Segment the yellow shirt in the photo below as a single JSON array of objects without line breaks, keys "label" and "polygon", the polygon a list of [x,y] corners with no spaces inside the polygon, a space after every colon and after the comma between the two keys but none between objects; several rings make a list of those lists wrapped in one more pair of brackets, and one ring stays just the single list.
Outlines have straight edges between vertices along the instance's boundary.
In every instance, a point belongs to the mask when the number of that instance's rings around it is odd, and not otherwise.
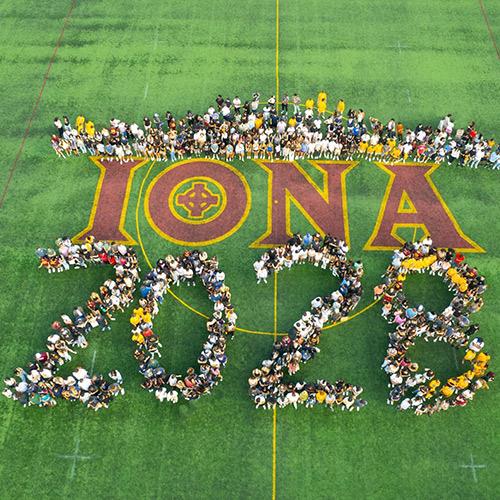
[{"label": "yellow shirt", "polygon": [[316,393],[316,398],[318,402],[320,404],[324,402],[326,398],[326,392],[321,390]]},{"label": "yellow shirt", "polygon": [[320,92],[318,95],[318,100],[317,102],[318,110],[321,114],[322,113],[326,111],[327,103],[327,94],[324,92]]},{"label": "yellow shirt", "polygon": [[345,102],[343,100],[339,100],[337,104],[336,110],[340,113],[342,114],[344,112],[345,108]]},{"label": "yellow shirt", "polygon": [[438,387],[441,385],[440,381],[436,379],[434,379],[429,382],[429,386],[433,391]]},{"label": "yellow shirt", "polygon": [[476,357],[476,353],[475,352],[471,350],[467,350],[464,356],[464,360],[467,361],[471,361]]},{"label": "yellow shirt", "polygon": [[394,147],[391,152],[391,156],[396,159],[400,157],[401,156],[401,152],[398,147]]},{"label": "yellow shirt", "polygon": [[306,100],[305,105],[306,109],[313,109],[314,105],[314,100],[310,98]]},{"label": "yellow shirt", "polygon": [[476,360],[477,363],[484,364],[488,363],[488,362],[491,358],[492,357],[483,352],[479,352],[477,355]]},{"label": "yellow shirt", "polygon": [[459,389],[465,389],[469,386],[470,382],[465,376],[462,375],[456,378],[456,387]]},{"label": "yellow shirt", "polygon": [[140,344],[142,344],[144,341],[144,336],[140,333],[132,335],[132,340],[137,343]]},{"label": "yellow shirt", "polygon": [[132,315],[130,319],[130,323],[134,326],[137,326],[141,321],[141,317],[137,315]]},{"label": "yellow shirt", "polygon": [[95,133],[95,127],[93,122],[91,121],[87,121],[85,125],[85,129],[88,136],[93,137]]},{"label": "yellow shirt", "polygon": [[454,391],[453,390],[450,386],[446,385],[442,387],[441,391],[440,391],[442,395],[448,398],[448,397],[452,396]]},{"label": "yellow shirt", "polygon": [[76,117],[76,126],[78,133],[82,133],[84,129],[84,124],[85,120],[84,116],[80,115]]}]

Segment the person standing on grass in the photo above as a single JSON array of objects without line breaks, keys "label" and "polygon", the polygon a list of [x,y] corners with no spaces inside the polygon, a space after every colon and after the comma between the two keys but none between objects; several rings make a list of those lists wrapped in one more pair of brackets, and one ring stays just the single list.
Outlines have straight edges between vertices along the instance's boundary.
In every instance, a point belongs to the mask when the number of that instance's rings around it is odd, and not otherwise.
[{"label": "person standing on grass", "polygon": [[324,118],[327,106],[327,96],[326,92],[323,90],[319,92],[317,101],[318,113],[321,118]]},{"label": "person standing on grass", "polygon": [[293,107],[293,111],[296,116],[299,112],[300,114],[300,109],[301,99],[299,95],[295,93],[292,98]]},{"label": "person standing on grass", "polygon": [[254,114],[258,110],[260,99],[260,93],[256,92],[254,93],[253,94],[251,104],[251,110]]},{"label": "person standing on grass", "polygon": [[55,117],[53,122],[56,129],[57,129],[59,137],[63,138],[63,131],[64,133],[63,125],[59,117]]},{"label": "person standing on grass", "polygon": [[281,101],[281,110],[282,114],[288,114],[289,97],[287,93],[285,93]]},{"label": "person standing on grass", "polygon": [[241,101],[238,96],[235,96],[234,100],[233,98],[233,103],[234,111],[235,115],[239,115],[241,112]]},{"label": "person standing on grass", "polygon": [[337,104],[336,109],[337,113],[341,116],[342,116],[345,110],[345,103],[343,99],[341,98],[340,98]]}]

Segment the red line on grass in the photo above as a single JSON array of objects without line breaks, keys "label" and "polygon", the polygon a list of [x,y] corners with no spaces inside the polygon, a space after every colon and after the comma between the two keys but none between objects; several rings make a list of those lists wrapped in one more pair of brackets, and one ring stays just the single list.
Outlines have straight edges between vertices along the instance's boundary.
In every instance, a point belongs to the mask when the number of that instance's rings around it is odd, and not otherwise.
[{"label": "red line on grass", "polygon": [[483,1],[484,0],[478,0],[489,34],[491,40],[494,47],[496,51],[497,57],[500,61],[500,50],[496,42],[496,40],[492,29],[489,20]]},{"label": "red line on grass", "polygon": [[45,87],[52,67],[55,61],[56,56],[63,39],[65,30],[73,11],[76,6],[77,0],[72,0],[70,7],[65,18],[60,34],[55,46],[50,60],[39,92],[32,110],[26,129],[25,129],[21,143],[14,160],[10,167],[7,180],[0,198],[0,208],[2,208],[4,202],[14,174],[23,151],[35,116],[38,110]]}]

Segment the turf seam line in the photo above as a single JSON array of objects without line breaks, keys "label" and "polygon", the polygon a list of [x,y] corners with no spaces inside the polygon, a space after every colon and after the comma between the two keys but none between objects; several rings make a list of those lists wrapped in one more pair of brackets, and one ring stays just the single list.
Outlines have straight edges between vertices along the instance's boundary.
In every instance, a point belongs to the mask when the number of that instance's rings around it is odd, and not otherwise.
[{"label": "turf seam line", "polygon": [[49,75],[62,42],[67,25],[75,7],[76,7],[77,0],[72,0],[70,7],[65,17],[64,22],[47,68],[44,77],[38,96],[32,109],[32,111],[19,148],[9,170],[8,176],[0,200],[0,208],[2,208],[8,191],[12,181],[13,176],[25,147],[26,141],[30,132],[33,121],[39,107],[41,100]]},{"label": "turf seam line", "polygon": [[478,0],[483,16],[489,35],[489,36],[494,47],[497,55],[497,59],[500,60],[500,50],[496,42],[495,36],[492,29],[484,4],[483,0]]}]

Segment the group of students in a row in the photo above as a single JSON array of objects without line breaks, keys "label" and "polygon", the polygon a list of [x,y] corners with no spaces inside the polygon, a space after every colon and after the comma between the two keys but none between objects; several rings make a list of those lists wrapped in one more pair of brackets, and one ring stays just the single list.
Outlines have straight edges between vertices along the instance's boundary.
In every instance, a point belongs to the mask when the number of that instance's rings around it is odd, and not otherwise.
[{"label": "group of students in a row", "polygon": [[311,303],[311,309],[302,315],[301,319],[295,322],[289,334],[275,341],[271,357],[263,361],[262,366],[254,370],[249,380],[250,394],[257,408],[271,408],[293,405],[296,409],[300,403],[309,408],[320,404],[332,410],[339,408],[350,411],[364,407],[368,403],[359,397],[364,389],[341,380],[334,382],[319,380],[312,382],[305,381],[285,383],[283,379],[286,372],[292,376],[300,369],[300,365],[309,361],[320,351],[318,347],[322,328],[327,322],[336,322],[347,316],[359,301],[362,293],[361,280],[363,269],[361,262],[351,262],[346,255],[348,249],[345,242],[327,235],[323,239],[319,234],[302,236],[296,233],[285,245],[268,250],[254,266],[258,276],[265,269],[266,275],[278,272],[295,264],[307,263],[330,270],[332,274],[341,280],[339,289],[324,297],[316,297]]},{"label": "group of students in a row", "polygon": [[454,162],[476,168],[480,165],[500,169],[500,149],[492,138],[488,139],[478,131],[475,122],[471,122],[464,128],[456,128],[451,114],[443,117],[436,126],[421,123],[412,129],[391,118],[387,123],[372,117],[367,118],[363,109],[350,109],[345,113],[345,102],[340,98],[334,111],[326,112],[327,93],[320,91],[316,102],[310,97],[302,107],[300,96],[293,95],[293,112],[289,114],[289,97],[284,95],[279,109],[274,95],[262,104],[259,92],[243,104],[237,96],[231,100],[218,95],[215,104],[202,114],[194,114],[190,111],[182,118],[176,119],[169,110],[162,116],[156,112],[152,118],[144,117],[142,127],[113,117],[107,126],[97,130],[94,123],[80,114],[73,125],[67,116],[54,118],[54,125],[58,132],[51,137],[51,144],[57,155],[63,157],[88,153],[124,163],[131,160],[133,156],[146,157],[159,161],[175,161],[189,157],[204,157],[229,161],[249,159],[283,160],[308,159],[350,159],[363,158],[382,161]]},{"label": "group of students in a row", "polygon": [[36,253],[40,261],[40,266],[51,272],[83,267],[93,264],[111,265],[115,272],[114,278],[106,280],[96,291],[92,292],[84,307],[76,307],[71,315],[63,314],[60,319],[51,324],[52,331],[47,340],[46,349],[36,353],[31,363],[25,368],[19,367],[15,369],[14,376],[5,380],[4,396],[17,400],[24,406],[55,406],[59,398],[67,400],[78,400],[88,407],[97,410],[108,407],[109,403],[119,394],[124,394],[121,375],[116,369],[109,373],[110,380],[106,380],[103,376],[91,373],[82,367],[78,367],[66,378],[58,375],[59,368],[71,361],[76,348],[84,348],[88,347],[87,336],[95,328],[99,328],[103,331],[110,329],[110,321],[114,321],[113,312],[124,311],[133,300],[133,296],[139,277],[138,261],[134,250],[123,245],[114,245],[103,242],[95,242],[91,236],[81,245],[73,244],[68,237],[56,240],[58,250],[39,248]]},{"label": "group of students in a row", "polygon": [[[395,405],[400,409],[428,415],[445,410],[452,406],[465,406],[473,399],[478,390],[488,388],[488,383],[494,379],[494,372],[488,372],[489,355],[484,351],[484,341],[476,335],[480,325],[470,323],[469,315],[480,310],[483,304],[482,295],[486,289],[485,279],[475,269],[467,264],[463,255],[452,250],[433,247],[431,238],[425,238],[419,242],[408,242],[400,249],[394,252],[393,259],[384,276],[384,282],[375,288],[375,297],[383,300],[382,314],[396,329],[389,334],[389,344],[382,368],[388,374],[390,390],[388,404]],[[467,348],[462,362],[468,366],[465,372],[442,382],[431,369],[425,368],[422,372],[418,363],[412,362],[407,353],[419,337],[429,341],[444,342],[457,349]],[[440,314],[425,309],[423,305],[411,306],[406,298],[403,288],[407,276],[412,273],[425,271],[443,277],[454,296],[449,306]]]},{"label": "group of students in a row", "polygon": [[[212,388],[222,380],[222,370],[226,364],[227,358],[225,353],[227,338],[233,336],[237,317],[231,302],[231,293],[225,282],[225,274],[219,268],[217,258],[208,258],[207,252],[186,251],[179,257],[175,258],[170,255],[158,261],[155,267],[147,275],[141,286],[141,297],[138,308],[134,310],[130,321],[133,327],[132,339],[137,345],[134,356],[140,364],[139,371],[145,378],[142,387],[154,393],[160,401],[166,400],[173,403],[177,402],[180,396],[187,400],[198,399],[201,395],[210,393]],[[167,372],[160,364],[158,358],[162,356],[159,351],[159,335],[153,332],[153,320],[157,313],[165,293],[173,284],[177,285],[181,283],[194,284],[195,278],[199,278],[207,291],[213,306],[213,315],[206,323],[208,337],[197,360],[199,366],[198,373],[192,366],[184,376]]]}]

